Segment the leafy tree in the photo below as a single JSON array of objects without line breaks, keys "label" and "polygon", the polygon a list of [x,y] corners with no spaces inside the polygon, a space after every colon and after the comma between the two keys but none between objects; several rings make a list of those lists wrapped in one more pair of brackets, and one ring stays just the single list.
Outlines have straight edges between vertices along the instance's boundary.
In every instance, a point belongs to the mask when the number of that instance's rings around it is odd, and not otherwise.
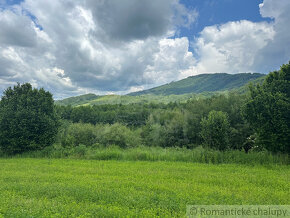
[{"label": "leafy tree", "polygon": [[290,82],[290,62],[287,64],[282,66],[280,70],[272,72],[267,76],[263,84],[255,87],[250,85],[250,95],[248,100],[244,107],[244,116],[254,129],[257,134],[256,144],[274,152],[285,152],[290,153]]},{"label": "leafy tree", "polygon": [[51,93],[47,92],[43,89],[33,89],[30,83],[18,84],[12,88],[10,87],[4,91],[4,93],[0,102],[0,148],[5,152],[10,154],[21,153],[25,151],[40,149],[44,147],[52,144],[57,133],[58,125],[57,117],[54,110],[54,102]]},{"label": "leafy tree", "polygon": [[209,112],[208,118],[203,118],[201,122],[201,126],[202,128],[201,132],[201,136],[204,141],[204,143],[206,146],[220,150],[224,150],[228,148],[229,142],[229,130],[230,128],[227,113],[220,111],[213,111],[215,110]]}]

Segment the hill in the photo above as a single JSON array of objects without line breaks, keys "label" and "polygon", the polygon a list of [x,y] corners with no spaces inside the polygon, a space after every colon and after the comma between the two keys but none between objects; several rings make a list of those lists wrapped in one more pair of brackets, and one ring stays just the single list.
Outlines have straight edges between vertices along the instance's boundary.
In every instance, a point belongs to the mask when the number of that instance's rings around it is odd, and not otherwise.
[{"label": "hill", "polygon": [[67,105],[76,106],[84,104],[90,101],[98,98],[100,96],[98,96],[94,94],[84,94],[86,95],[82,95],[73,97],[65,98],[66,99],[56,101],[55,103],[58,105],[66,106]]},{"label": "hill", "polygon": [[200,94],[188,93],[190,94],[176,95],[172,95],[162,96],[162,98],[159,97],[161,96],[156,95],[152,95],[150,94],[137,96],[123,95],[109,95],[99,96],[92,94],[88,94],[92,97],[87,99],[87,95],[83,95],[55,101],[55,105],[68,106],[66,105],[77,106],[97,105],[112,104],[117,104],[146,103],[162,103],[166,104],[172,102],[184,102],[188,100],[188,99],[200,97],[203,95],[213,95],[209,93],[204,93]]},{"label": "hill", "polygon": [[245,85],[251,81],[255,80],[266,75],[263,74],[255,73],[225,74],[227,73],[218,73],[214,74],[203,74],[186,78],[176,82],[172,82],[161,86],[146,90],[132,93],[127,95],[135,96],[147,94],[162,95],[173,95],[171,94],[179,95],[187,93],[197,93],[223,91],[228,91],[239,88]]},{"label": "hill", "polygon": [[187,99],[208,97],[217,94],[225,94],[230,91],[234,91],[238,93],[245,93],[249,82],[256,83],[262,83],[265,77],[264,74],[253,73],[234,74],[236,75],[227,74],[221,73],[223,74],[205,74],[189,77],[182,80],[139,92],[130,93],[126,95],[110,95],[100,96],[93,94],[87,94],[56,101],[56,105],[63,105],[80,106],[91,105],[114,104],[146,103],[159,103],[182,102],[189,100]]}]

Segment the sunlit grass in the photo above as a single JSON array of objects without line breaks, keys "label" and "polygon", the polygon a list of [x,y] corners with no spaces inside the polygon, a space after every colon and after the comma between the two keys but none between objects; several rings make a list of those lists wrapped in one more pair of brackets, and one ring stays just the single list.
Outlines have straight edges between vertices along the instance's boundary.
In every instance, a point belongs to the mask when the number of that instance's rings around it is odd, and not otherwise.
[{"label": "sunlit grass", "polygon": [[85,217],[94,216],[135,216],[139,217],[168,216],[184,216],[187,204],[289,204],[290,166],[278,166],[274,165],[264,166],[251,166],[232,164],[223,164],[219,165],[160,161],[153,162],[145,161],[106,161],[59,159],[43,159],[13,158],[11,159],[0,159],[0,217],[42,217],[53,216],[72,217],[81,216]]}]

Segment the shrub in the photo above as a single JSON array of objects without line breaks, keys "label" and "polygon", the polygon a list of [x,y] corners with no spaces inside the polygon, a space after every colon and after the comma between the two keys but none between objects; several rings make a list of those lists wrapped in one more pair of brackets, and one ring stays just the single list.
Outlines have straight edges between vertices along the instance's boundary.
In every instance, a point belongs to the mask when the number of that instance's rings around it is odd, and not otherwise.
[{"label": "shrub", "polygon": [[229,125],[227,113],[219,111],[211,111],[208,116],[208,118],[203,118],[201,122],[202,129],[201,134],[202,139],[203,137],[204,143],[205,145],[211,148],[212,148],[220,150],[225,150],[228,148],[229,144],[229,131],[230,127]]},{"label": "shrub", "polygon": [[81,145],[99,147],[102,145],[106,146],[113,145],[117,145],[123,148],[132,147],[141,144],[140,134],[140,130],[132,130],[127,127],[123,125],[118,123],[111,125],[108,124],[104,125],[96,125],[80,123],[75,123],[68,126],[61,130],[60,138],[61,144],[66,147],[69,146],[77,146]]},{"label": "shrub", "polygon": [[89,146],[93,145],[96,141],[96,130],[95,126],[91,124],[75,123],[69,126],[62,137],[61,142],[62,145],[65,146],[77,146],[82,144],[88,146]]},{"label": "shrub", "polygon": [[123,148],[129,147],[133,147],[139,144],[141,140],[140,139],[140,133],[137,131],[133,131],[131,130],[127,127],[121,124],[117,123],[116,123],[112,125],[102,125],[102,128],[97,128],[99,129],[97,138],[98,142],[102,144],[107,146],[110,145],[117,145]]}]

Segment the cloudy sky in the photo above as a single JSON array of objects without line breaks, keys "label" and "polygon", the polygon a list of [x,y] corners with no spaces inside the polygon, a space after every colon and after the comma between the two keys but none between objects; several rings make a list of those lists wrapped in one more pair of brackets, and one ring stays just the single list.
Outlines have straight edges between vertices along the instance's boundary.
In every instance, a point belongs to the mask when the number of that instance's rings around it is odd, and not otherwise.
[{"label": "cloudy sky", "polygon": [[18,82],[29,82],[35,87],[43,87],[53,93],[56,99],[87,93],[106,94],[116,93],[121,94],[148,88],[194,75],[205,73],[218,73],[223,72],[230,73],[253,72],[266,73],[278,69],[283,64],[290,60],[290,0],[145,0],[4,0],[0,0],[0,91]]}]

